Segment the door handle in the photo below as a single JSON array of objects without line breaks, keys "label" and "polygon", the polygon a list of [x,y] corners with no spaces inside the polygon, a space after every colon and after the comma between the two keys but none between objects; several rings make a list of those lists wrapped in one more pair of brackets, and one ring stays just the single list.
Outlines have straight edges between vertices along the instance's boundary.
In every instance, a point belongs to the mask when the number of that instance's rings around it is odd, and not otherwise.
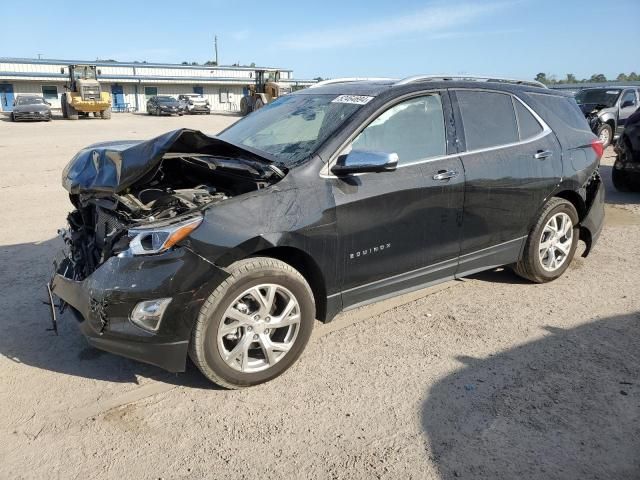
[{"label": "door handle", "polygon": [[539,150],[534,154],[534,158],[542,160],[552,156],[553,154],[553,152],[548,150]]},{"label": "door handle", "polygon": [[435,174],[431,177],[435,180],[448,180],[457,176],[458,172],[457,171],[449,170],[440,170]]}]

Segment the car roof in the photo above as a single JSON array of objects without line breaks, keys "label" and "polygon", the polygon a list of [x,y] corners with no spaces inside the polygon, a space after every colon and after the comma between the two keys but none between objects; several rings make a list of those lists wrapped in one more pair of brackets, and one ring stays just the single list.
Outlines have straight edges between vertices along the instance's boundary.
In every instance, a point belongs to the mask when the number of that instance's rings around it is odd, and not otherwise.
[{"label": "car roof", "polygon": [[399,92],[409,92],[413,90],[459,88],[505,91],[510,93],[529,92],[571,97],[571,95],[557,90],[552,90],[528,84],[520,84],[499,80],[493,81],[429,79],[419,80],[403,83],[393,79],[377,79],[373,80],[351,80],[314,86],[294,93],[295,94],[304,94],[361,95],[374,97],[397,88]]}]

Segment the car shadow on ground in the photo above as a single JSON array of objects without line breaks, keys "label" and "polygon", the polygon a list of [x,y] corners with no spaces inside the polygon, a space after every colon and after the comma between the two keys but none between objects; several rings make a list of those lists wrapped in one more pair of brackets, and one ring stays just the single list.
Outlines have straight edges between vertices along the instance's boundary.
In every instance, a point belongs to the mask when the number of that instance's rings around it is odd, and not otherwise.
[{"label": "car shadow on ground", "polygon": [[438,381],[429,391],[421,412],[422,427],[431,449],[431,460],[437,464],[441,478],[508,479],[640,479],[640,334],[640,311],[619,316],[597,320],[572,329],[546,327],[543,338],[486,358],[458,357],[464,367]]},{"label": "car shadow on ground", "polygon": [[138,377],[150,378],[166,383],[195,388],[212,389],[217,388],[203,377],[194,365],[188,362],[186,373],[173,374],[156,367],[97,350],[89,345],[80,331],[73,315],[67,310],[59,319],[59,336],[48,330],[51,326],[49,306],[45,304],[47,300],[46,283],[51,275],[53,259],[63,244],[57,237],[43,242],[0,246],[0,270],[4,272],[0,280],[0,355],[14,362],[64,374],[109,382],[138,383]]}]

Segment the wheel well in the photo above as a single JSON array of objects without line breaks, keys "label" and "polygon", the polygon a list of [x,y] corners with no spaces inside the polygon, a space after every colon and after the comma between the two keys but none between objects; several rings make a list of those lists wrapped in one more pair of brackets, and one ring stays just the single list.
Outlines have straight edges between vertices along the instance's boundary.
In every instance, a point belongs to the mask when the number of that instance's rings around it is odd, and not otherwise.
[{"label": "wheel well", "polygon": [[316,306],[316,318],[324,322],[326,315],[326,289],[324,277],[321,270],[311,256],[303,251],[293,247],[275,247],[256,252],[251,256],[257,256],[275,258],[288,264],[301,273],[311,288],[314,298]]},{"label": "wheel well", "polygon": [[615,133],[615,123],[614,119],[610,119],[605,122],[605,123],[609,125],[614,133]]},{"label": "wheel well", "polygon": [[578,214],[579,219],[581,222],[586,214],[586,206],[584,201],[580,195],[574,191],[566,190],[567,191],[562,191],[554,195],[555,196],[566,200],[573,204]]}]

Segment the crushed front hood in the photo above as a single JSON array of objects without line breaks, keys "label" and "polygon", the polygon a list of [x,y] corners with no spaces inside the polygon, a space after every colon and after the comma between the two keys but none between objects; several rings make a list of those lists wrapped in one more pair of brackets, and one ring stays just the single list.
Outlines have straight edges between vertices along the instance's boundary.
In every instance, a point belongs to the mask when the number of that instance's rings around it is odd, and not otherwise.
[{"label": "crushed front hood", "polygon": [[162,160],[164,154],[171,152],[188,153],[202,153],[230,157],[241,157],[271,161],[272,160],[234,145],[215,137],[208,136],[198,130],[180,129],[162,135],[147,141],[127,141],[98,143],[87,147],[77,153],[62,172],[62,186],[72,194],[89,193],[118,193],[123,191],[156,169]]}]

